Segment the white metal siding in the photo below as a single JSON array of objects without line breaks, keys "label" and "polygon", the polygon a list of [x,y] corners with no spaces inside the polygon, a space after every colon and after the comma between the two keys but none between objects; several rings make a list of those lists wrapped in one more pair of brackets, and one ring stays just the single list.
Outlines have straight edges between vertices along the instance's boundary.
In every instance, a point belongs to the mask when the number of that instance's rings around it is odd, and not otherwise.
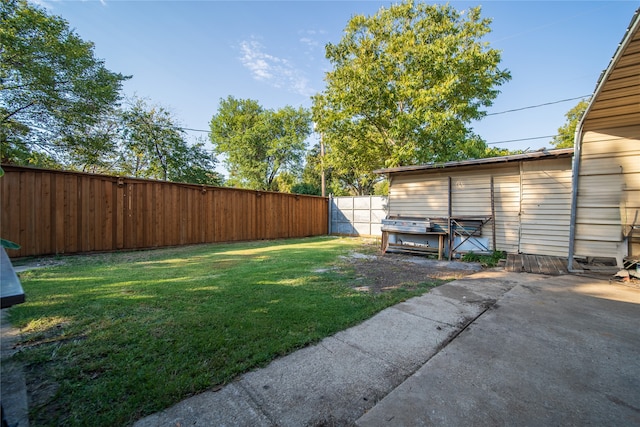
[{"label": "white metal siding", "polygon": [[[389,197],[389,214],[395,216],[448,217],[448,183],[451,176],[452,192],[452,216],[491,216],[491,179],[493,175],[496,237],[496,249],[513,253],[518,252],[547,255],[567,256],[571,197],[571,158],[526,161],[502,165],[479,166],[455,170],[392,175]],[[492,245],[492,225],[490,221],[483,229],[482,236],[489,239]]]},{"label": "white metal siding", "polygon": [[499,250],[503,250],[509,253],[517,253],[519,249],[520,225],[520,179],[518,167],[516,166],[507,173],[494,176],[494,198],[496,221],[496,245]]},{"label": "white metal siding", "polygon": [[491,216],[491,182],[490,171],[485,170],[477,172],[470,172],[458,174],[452,176],[452,216]]},{"label": "white metal siding", "polygon": [[520,251],[524,253],[542,255],[552,255],[566,257],[568,253],[571,193],[571,162],[567,159],[555,159],[537,162],[524,162],[522,169],[521,232]]},{"label": "white metal siding", "polygon": [[576,256],[603,256],[620,258],[625,255],[627,250],[624,238],[633,224],[640,225],[640,125],[585,132],[582,147],[576,218],[576,228],[575,251]]},{"label": "white metal siding", "polygon": [[389,191],[389,215],[394,216],[442,217],[448,216],[448,177],[440,174],[410,174],[412,175],[393,176]]}]

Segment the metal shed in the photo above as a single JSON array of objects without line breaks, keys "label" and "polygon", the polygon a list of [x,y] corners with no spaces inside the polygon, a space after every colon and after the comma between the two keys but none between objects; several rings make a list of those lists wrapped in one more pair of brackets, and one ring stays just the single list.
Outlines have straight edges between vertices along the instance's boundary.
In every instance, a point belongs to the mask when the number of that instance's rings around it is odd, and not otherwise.
[{"label": "metal shed", "polygon": [[377,173],[386,174],[390,181],[388,204],[389,217],[416,217],[441,219],[479,217],[491,219],[482,226],[479,236],[488,240],[490,250],[502,250],[512,253],[525,253],[539,255],[567,256],[569,239],[571,187],[571,168],[573,149],[559,149],[500,157],[426,165],[401,167],[378,170]]}]

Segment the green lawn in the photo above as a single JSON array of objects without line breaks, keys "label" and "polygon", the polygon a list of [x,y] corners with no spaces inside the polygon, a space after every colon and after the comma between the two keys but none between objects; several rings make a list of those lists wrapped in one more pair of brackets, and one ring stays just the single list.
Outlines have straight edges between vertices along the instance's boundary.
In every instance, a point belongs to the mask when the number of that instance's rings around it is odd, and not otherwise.
[{"label": "green lawn", "polygon": [[195,246],[151,251],[66,257],[63,265],[21,273],[21,279],[28,301],[10,310],[10,321],[24,332],[23,348],[15,357],[24,363],[35,403],[31,416],[34,425],[127,425],[144,416],[163,409],[191,395],[227,383],[243,372],[266,365],[269,361],[358,323],[384,308],[412,296],[425,292],[430,286],[422,286],[415,290],[400,289],[377,295],[354,291],[349,285],[354,276],[353,269],[340,257],[354,250],[373,251],[361,239],[318,238]]}]

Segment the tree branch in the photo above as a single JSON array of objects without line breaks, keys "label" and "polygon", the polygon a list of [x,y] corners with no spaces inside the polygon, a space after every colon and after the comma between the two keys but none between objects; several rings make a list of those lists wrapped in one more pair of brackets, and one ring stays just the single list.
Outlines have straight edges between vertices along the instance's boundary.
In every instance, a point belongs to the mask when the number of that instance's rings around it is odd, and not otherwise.
[{"label": "tree branch", "polygon": [[28,108],[34,105],[35,105],[35,101],[33,101],[15,110],[4,117],[2,119],[0,123],[4,123],[8,121],[11,117]]}]

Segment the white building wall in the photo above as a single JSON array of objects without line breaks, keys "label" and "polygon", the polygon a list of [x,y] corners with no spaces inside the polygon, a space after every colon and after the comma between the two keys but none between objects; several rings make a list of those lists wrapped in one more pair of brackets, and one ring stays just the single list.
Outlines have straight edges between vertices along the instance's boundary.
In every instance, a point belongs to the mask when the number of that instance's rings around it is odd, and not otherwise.
[{"label": "white building wall", "polygon": [[571,166],[570,159],[555,159],[536,162],[523,162],[521,179],[522,185],[520,251],[527,254],[548,255],[567,257],[568,253],[571,195]]},{"label": "white building wall", "polygon": [[633,225],[640,225],[640,125],[585,132],[583,139],[576,216],[575,255],[579,257],[615,257],[620,259],[630,251],[627,238]]},{"label": "white building wall", "polygon": [[[467,216],[486,217],[491,216],[491,180],[493,176],[496,249],[514,253],[518,252],[545,255],[567,256],[570,213],[571,187],[571,158],[523,161],[516,163],[483,165],[439,171],[430,170],[423,172],[392,175],[389,197],[389,215],[435,218],[444,218],[448,217],[449,177],[451,181],[452,216]],[[493,225],[490,221],[483,228],[482,237],[488,238],[493,250]]]}]

